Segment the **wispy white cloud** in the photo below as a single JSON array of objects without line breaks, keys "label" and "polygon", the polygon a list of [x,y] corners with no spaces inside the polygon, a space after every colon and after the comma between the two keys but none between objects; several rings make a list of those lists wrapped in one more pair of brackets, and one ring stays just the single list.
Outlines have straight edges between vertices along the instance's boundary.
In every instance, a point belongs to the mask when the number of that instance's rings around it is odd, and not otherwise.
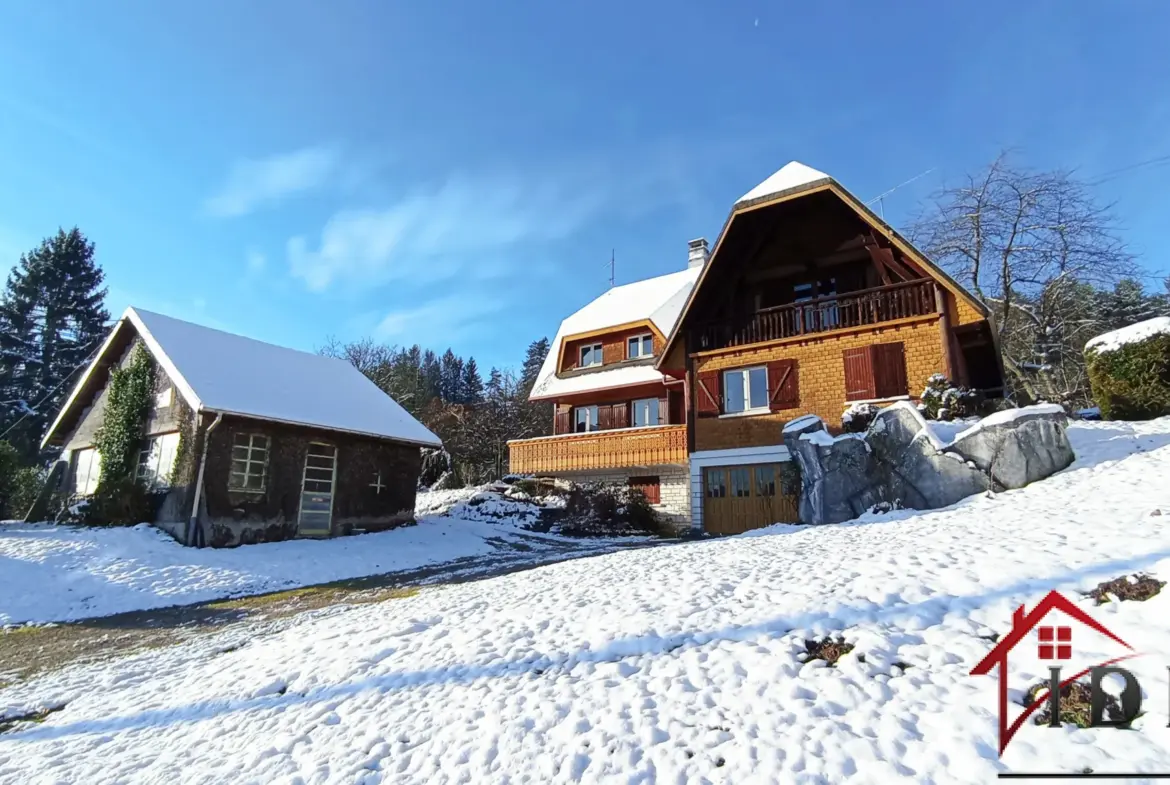
[{"label": "wispy white cloud", "polygon": [[261,272],[265,269],[267,262],[266,256],[260,251],[251,248],[246,255],[246,263],[247,271],[251,274],[257,274]]},{"label": "wispy white cloud", "polygon": [[438,345],[457,342],[474,332],[488,319],[505,308],[506,302],[502,297],[465,291],[431,300],[421,305],[392,311],[380,316],[373,330],[374,335],[381,340],[406,343],[423,342],[433,345]]},{"label": "wispy white cloud", "polygon": [[208,214],[218,217],[239,217],[250,213],[263,206],[281,201],[295,195],[323,187],[338,171],[340,157],[336,149],[325,147],[308,147],[294,152],[258,159],[248,159],[235,162],[230,169],[225,182],[218,192],[205,201],[204,208]]}]

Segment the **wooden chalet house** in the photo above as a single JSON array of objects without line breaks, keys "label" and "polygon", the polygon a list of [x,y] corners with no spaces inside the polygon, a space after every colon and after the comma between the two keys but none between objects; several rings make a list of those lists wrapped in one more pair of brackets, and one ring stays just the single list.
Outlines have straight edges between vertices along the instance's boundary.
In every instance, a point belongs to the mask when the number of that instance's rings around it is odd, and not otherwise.
[{"label": "wooden chalet house", "polygon": [[611,289],[563,322],[530,397],[555,402],[554,436],[510,442],[511,472],[625,482],[642,488],[658,508],[686,528],[726,534],[797,518],[795,475],[781,436],[785,422],[812,413],[838,428],[845,409],[854,402],[883,403],[919,397],[930,375],[938,373],[992,395],[1002,394],[1003,372],[989,310],[831,177],[793,161],[737,200],[710,254],[706,240],[691,240],[687,270]]}]

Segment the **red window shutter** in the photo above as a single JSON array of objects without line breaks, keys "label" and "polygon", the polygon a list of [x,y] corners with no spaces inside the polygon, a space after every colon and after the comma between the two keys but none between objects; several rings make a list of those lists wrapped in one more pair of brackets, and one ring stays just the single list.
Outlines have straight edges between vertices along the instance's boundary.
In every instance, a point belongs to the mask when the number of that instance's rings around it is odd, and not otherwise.
[{"label": "red window shutter", "polygon": [[799,391],[798,364],[795,359],[775,360],[766,364],[769,387],[769,406],[772,412],[799,406]]},{"label": "red window shutter", "polygon": [[661,504],[660,479],[658,476],[631,476],[628,481],[628,485],[633,489],[639,490],[645,495],[648,502],[652,504]]},{"label": "red window shutter", "polygon": [[908,391],[904,346],[903,342],[892,342],[872,346],[873,358],[872,362],[875,384],[875,398],[886,398],[907,395]]},{"label": "red window shutter", "polygon": [[722,410],[721,372],[716,371],[697,373],[697,381],[695,394],[696,398],[696,416],[705,417],[718,416]]},{"label": "red window shutter", "polygon": [[843,350],[846,397],[847,401],[872,399],[877,397],[874,378],[871,346],[852,349]]}]

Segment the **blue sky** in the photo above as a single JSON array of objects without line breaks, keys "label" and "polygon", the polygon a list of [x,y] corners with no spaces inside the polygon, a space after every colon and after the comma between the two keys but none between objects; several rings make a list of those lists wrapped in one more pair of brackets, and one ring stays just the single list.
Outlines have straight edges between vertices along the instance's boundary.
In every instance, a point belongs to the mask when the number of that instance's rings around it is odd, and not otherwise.
[{"label": "blue sky", "polygon": [[[605,290],[612,247],[620,283],[682,269],[691,237],[716,235],[733,200],[792,158],[829,172],[865,200],[933,167],[884,203],[888,220],[904,224],[921,198],[1012,145],[1032,165],[1074,167],[1091,177],[1170,153],[1170,58],[1165,47],[1170,5],[1164,2],[919,3],[609,2],[431,2],[259,0],[157,3],[152,0],[15,0],[0,5],[0,262],[6,266],[59,225],[79,225],[96,243],[114,313],[131,304],[295,347],[314,350],[330,335],[455,349],[489,364],[517,364],[529,340],[554,333],[560,319]],[[1170,267],[1170,165],[1127,171],[1100,186],[1102,198],[1116,202],[1131,247],[1155,270]]]}]

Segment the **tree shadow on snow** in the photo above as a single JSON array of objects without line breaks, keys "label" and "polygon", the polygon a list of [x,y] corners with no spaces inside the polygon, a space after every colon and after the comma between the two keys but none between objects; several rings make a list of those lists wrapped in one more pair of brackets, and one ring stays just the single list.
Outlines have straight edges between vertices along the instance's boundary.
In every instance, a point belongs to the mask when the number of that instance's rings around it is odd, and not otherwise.
[{"label": "tree shadow on snow", "polygon": [[794,630],[822,626],[844,629],[860,623],[892,624],[924,616],[937,625],[947,614],[965,614],[996,601],[1015,596],[1040,594],[1052,588],[1083,582],[1093,578],[1140,571],[1170,556],[1170,547],[1138,557],[1113,560],[1047,577],[1030,578],[976,595],[940,595],[915,603],[904,603],[876,609],[872,603],[841,606],[831,611],[815,611],[779,616],[754,624],[732,626],[665,637],[649,635],[616,640],[600,648],[538,654],[486,665],[471,665],[398,672],[312,690],[305,694],[287,693],[242,699],[223,699],[193,703],[171,709],[146,711],[101,719],[44,725],[8,736],[13,741],[43,741],[79,734],[101,734],[164,727],[179,723],[192,723],[230,714],[259,709],[286,709],[301,705],[332,703],[369,691],[387,693],[415,687],[466,684],[485,679],[512,679],[544,675],[547,671],[565,672],[580,664],[614,663],[632,657],[669,654],[677,650],[723,642],[740,642],[785,635]]}]

